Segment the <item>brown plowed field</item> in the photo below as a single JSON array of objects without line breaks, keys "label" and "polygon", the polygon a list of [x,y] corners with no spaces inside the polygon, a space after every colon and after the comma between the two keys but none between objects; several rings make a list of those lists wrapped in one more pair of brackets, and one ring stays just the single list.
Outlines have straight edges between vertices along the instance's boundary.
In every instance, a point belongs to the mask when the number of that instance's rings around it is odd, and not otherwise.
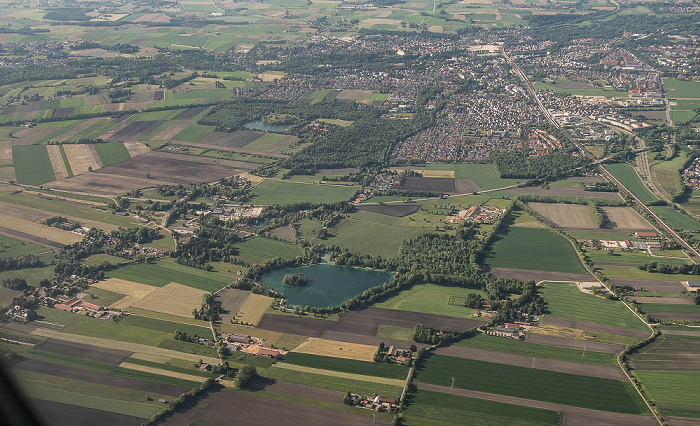
[{"label": "brown plowed field", "polygon": [[634,426],[653,425],[658,424],[653,416],[648,416],[625,414],[601,411],[521,398],[457,388],[453,388],[423,383],[417,383],[418,388],[431,391],[463,396],[543,409],[561,412],[564,414],[563,425],[567,426],[574,425],[588,426],[599,425]]},{"label": "brown plowed field", "polygon": [[166,395],[177,396],[189,390],[188,388],[129,378],[117,377],[106,374],[74,367],[66,366],[61,366],[47,362],[31,359],[27,359],[15,365],[15,368],[26,371],[30,371],[60,377],[79,380],[142,391],[159,393]]},{"label": "brown plowed field", "polygon": [[49,401],[32,399],[30,404],[34,411],[45,425],[60,426],[90,425],[111,426],[137,426],[143,423],[144,419],[137,417],[114,413],[72,405]]},{"label": "brown plowed field", "polygon": [[13,146],[24,145],[29,145],[33,144],[46,137],[56,132],[61,129],[51,128],[27,128],[19,131],[13,134],[11,141]]},{"label": "brown plowed field", "polygon": [[99,347],[85,344],[53,339],[49,338],[42,343],[36,346],[35,349],[82,359],[115,365],[118,365],[131,356],[134,352]]},{"label": "brown plowed field", "polygon": [[90,173],[72,177],[73,178],[58,180],[45,185],[44,186],[54,189],[68,191],[81,192],[91,194],[112,195],[110,196],[118,195],[131,190],[149,186],[153,186],[170,183],[164,180],[150,179],[145,179],[145,172],[139,175],[133,177],[108,174],[101,171],[101,173]]},{"label": "brown plowed field", "polygon": [[265,314],[258,325],[259,328],[287,333],[297,334],[312,337],[320,337],[333,340],[323,334],[327,332],[337,332],[365,336],[375,337],[379,324],[383,324],[411,328],[418,324],[422,324],[428,327],[445,330],[466,330],[482,324],[482,322],[468,319],[463,319],[437,315],[370,307],[362,310],[341,313],[338,321],[333,321]]},{"label": "brown plowed field", "polygon": [[534,280],[535,282],[544,281],[566,281],[573,282],[592,281],[592,276],[584,274],[568,273],[544,271],[537,271],[512,268],[492,267],[489,272],[497,277],[508,278],[513,278],[525,281],[530,280]]},{"label": "brown plowed field", "polygon": [[634,337],[642,339],[648,337],[652,332],[647,332],[617,327],[590,322],[579,321],[567,319],[549,315],[545,315],[543,318],[543,324],[553,325],[581,330],[592,331],[603,333]]},{"label": "brown plowed field", "polygon": [[652,226],[633,209],[629,207],[600,207],[605,213],[608,219],[614,226],[614,228],[622,229],[645,230],[654,230]]},{"label": "brown plowed field", "polygon": [[[278,381],[272,383],[263,382],[260,387],[266,390],[274,392],[292,395],[297,395],[309,398],[333,402],[343,401],[342,400],[346,392],[330,390],[304,385],[293,383]],[[254,385],[254,389],[259,387]]]},{"label": "brown plowed field", "polygon": [[[439,348],[435,350],[436,354],[481,361],[505,364],[529,368],[533,367],[533,357],[466,347],[457,345]],[[536,358],[535,363],[535,368],[545,370],[581,375],[619,380],[627,380],[625,374],[617,367],[604,366],[563,361],[543,358]]]},{"label": "brown plowed field", "polygon": [[220,149],[225,149],[226,147],[241,148],[264,135],[263,132],[244,130],[246,131],[237,131],[229,133],[219,132],[214,132],[201,139],[198,143],[205,145],[220,147]]},{"label": "brown plowed field", "polygon": [[418,204],[414,205],[396,204],[394,205],[363,205],[357,206],[358,210],[381,214],[394,217],[403,217],[411,214],[417,212],[422,207]]},{"label": "brown plowed field", "polygon": [[663,330],[663,333],[669,335],[687,336],[700,337],[700,329],[690,330]]},{"label": "brown plowed field", "polygon": [[121,163],[100,169],[97,173],[129,177],[145,176],[149,172],[150,178],[140,185],[151,186],[156,183],[152,179],[178,184],[215,181],[222,177],[232,176],[240,173],[243,168],[237,165],[248,165],[248,163],[227,161],[207,158],[157,152],[149,152]]},{"label": "brown plowed field", "polygon": [[394,185],[390,188],[396,190],[419,191],[431,191],[443,193],[455,193],[455,179],[451,178],[434,178],[412,177],[407,177],[401,185]]},{"label": "brown plowed field", "polygon": [[67,107],[65,108],[59,108],[55,109],[53,113],[53,117],[67,117],[73,114],[75,109],[75,107]]},{"label": "brown plowed field", "polygon": [[617,353],[626,348],[622,345],[620,345],[605,343],[593,342],[589,341],[566,338],[535,333],[527,333],[526,341],[533,343],[566,348],[585,349],[598,352]]},{"label": "brown plowed field", "polygon": [[239,310],[251,293],[252,292],[236,289],[225,289],[216,296],[216,301],[220,302],[220,310],[221,322],[224,324],[230,324],[232,319]]},{"label": "brown plowed field", "polygon": [[[250,393],[244,393],[220,391],[211,393],[202,401],[209,405],[205,408],[193,408],[183,413],[179,412],[168,418],[164,424],[171,426],[186,426],[194,422],[215,425],[229,424],[258,426],[262,424],[277,424],[282,425],[291,424],[309,426],[353,426],[372,423],[371,418],[345,412],[325,410],[320,408],[260,396]],[[389,424],[381,420],[377,420],[376,424]],[[329,391],[330,395],[335,395],[335,391]]]},{"label": "brown plowed field", "polygon": [[663,416],[669,426],[697,426],[700,421],[700,419],[695,418],[677,417],[667,416]]},{"label": "brown plowed field", "polygon": [[598,225],[594,221],[590,207],[586,205],[566,204],[530,203],[528,203],[529,206],[552,221],[557,227],[572,228],[598,229]]},{"label": "brown plowed field", "polygon": [[157,120],[155,121],[138,121],[130,122],[127,126],[110,136],[107,140],[114,141],[136,141],[140,140],[164,123],[164,120]]},{"label": "brown plowed field", "polygon": [[184,110],[174,117],[174,119],[191,119],[202,112],[208,108],[209,107],[203,106],[197,106],[199,107],[188,108]]},{"label": "brown plowed field", "polygon": [[195,121],[191,120],[178,120],[180,119],[170,121],[168,126],[164,129],[159,132],[150,139],[152,140],[170,140],[176,135],[186,128]]},{"label": "brown plowed field", "polygon": [[664,331],[662,336],[635,352],[629,359],[630,366],[638,370],[693,371],[700,371],[700,339],[695,339],[683,337],[676,337],[669,335]]},{"label": "brown plowed field", "polygon": [[682,291],[684,288],[683,284],[679,281],[649,280],[626,279],[616,278],[612,281],[618,286],[630,286],[637,290],[674,292]]}]

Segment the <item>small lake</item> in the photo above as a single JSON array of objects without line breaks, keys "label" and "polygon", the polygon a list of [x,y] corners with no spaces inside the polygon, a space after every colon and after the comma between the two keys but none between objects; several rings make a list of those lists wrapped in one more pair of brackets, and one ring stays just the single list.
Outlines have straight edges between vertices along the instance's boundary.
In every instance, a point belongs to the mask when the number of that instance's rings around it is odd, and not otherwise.
[{"label": "small lake", "polygon": [[288,124],[266,124],[259,120],[257,121],[252,121],[244,124],[243,127],[251,130],[255,130],[267,132],[283,132],[292,126]]},{"label": "small lake", "polygon": [[[392,279],[393,274],[389,272],[337,265],[329,263],[321,263],[302,267],[287,268],[270,271],[261,277],[261,282],[284,294],[288,305],[302,307],[306,305],[317,307],[327,307],[340,305],[345,301],[354,297],[369,288],[388,282]],[[283,284],[284,274],[303,273],[308,279],[307,286],[292,286]]]}]

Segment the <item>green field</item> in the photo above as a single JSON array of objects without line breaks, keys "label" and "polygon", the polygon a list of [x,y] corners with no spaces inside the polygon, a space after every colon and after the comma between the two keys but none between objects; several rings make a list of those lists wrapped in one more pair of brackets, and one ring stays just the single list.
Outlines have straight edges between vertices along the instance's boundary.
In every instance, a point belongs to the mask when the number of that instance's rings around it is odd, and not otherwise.
[{"label": "green field", "polygon": [[688,314],[700,314],[700,305],[688,304],[675,304],[653,303],[639,303],[638,305],[643,312],[648,313],[652,312],[657,313],[665,313]]},{"label": "green field", "polygon": [[648,327],[620,301],[614,301],[581,292],[574,283],[554,283],[548,282],[542,284],[540,292],[543,296],[547,304],[546,308],[548,313],[555,316],[569,319],[603,324],[618,327],[628,328],[643,331],[649,331]]},{"label": "green field", "polygon": [[658,215],[670,226],[675,229],[679,229],[689,231],[693,231],[700,230],[700,222],[697,221],[690,216],[682,213],[669,206],[650,206],[651,210]]},{"label": "green field", "polygon": [[245,150],[254,151],[264,151],[270,148],[285,139],[289,137],[289,135],[278,134],[274,133],[265,133],[265,134],[249,143],[243,147]]},{"label": "green field", "polygon": [[652,400],[657,403],[658,407],[664,414],[681,416],[696,417],[700,418],[700,403],[697,397],[700,392],[700,372],[692,371],[675,371],[671,372],[663,371],[642,371],[638,370],[633,373],[642,383],[644,389]]},{"label": "green field", "polygon": [[506,339],[482,334],[478,334],[474,337],[460,341],[458,345],[474,348],[515,354],[541,358],[547,358],[573,362],[586,363],[613,366],[617,366],[616,358],[617,354],[588,351],[580,351],[575,349],[563,348],[532,343],[525,341]]},{"label": "green field", "polygon": [[423,234],[435,229],[413,226],[397,226],[359,220],[352,217],[343,220],[329,231],[333,236],[321,241],[315,238],[310,229],[320,229],[321,224],[317,222],[303,221],[301,229],[303,237],[311,240],[315,243],[334,244],[344,248],[348,248],[353,253],[377,255],[387,258],[398,256],[398,251],[403,241]]},{"label": "green field", "polygon": [[679,80],[670,78],[664,78],[663,83],[668,92],[668,97],[696,98],[700,98],[700,82]]},{"label": "green field", "polygon": [[48,250],[38,245],[18,240],[4,235],[0,235],[0,257],[14,257],[23,256],[29,254],[39,254],[47,252]]},{"label": "green field", "polygon": [[679,175],[679,171],[687,160],[686,154],[682,153],[671,160],[658,163],[651,166],[651,174],[657,187],[666,193],[670,197],[681,192],[681,180]]},{"label": "green field", "polygon": [[350,186],[337,186],[317,184],[309,184],[295,183],[272,180],[268,179],[259,184],[254,188],[253,193],[254,197],[250,202],[257,205],[264,204],[264,205],[275,204],[288,204],[300,202],[321,203],[331,203],[348,200],[354,195],[357,188]]},{"label": "green field", "polygon": [[400,327],[383,324],[379,324],[376,335],[376,337],[385,339],[398,340],[403,340],[409,342],[413,342],[414,329],[412,328]]},{"label": "green field", "polygon": [[453,425],[457,424],[488,425],[560,425],[563,417],[558,412],[492,401],[423,390],[419,390],[416,394],[410,396],[410,402],[405,414],[406,423],[411,425],[416,424],[438,424]]},{"label": "green field", "polygon": [[177,141],[190,142],[198,142],[205,137],[214,131],[215,127],[213,126],[209,126],[201,125],[197,123],[193,123],[173,137],[172,139]]},{"label": "green field", "polygon": [[492,267],[501,267],[560,272],[567,272],[581,274],[588,274],[581,264],[574,248],[566,239],[547,229],[542,228],[516,227],[510,226],[504,234],[499,236],[489,251],[485,262]]},{"label": "green field", "polygon": [[98,305],[107,307],[116,302],[126,297],[126,295],[119,293],[114,292],[107,290],[94,287],[90,287],[86,290],[89,294],[83,297],[84,301]]},{"label": "green field", "polygon": [[674,123],[685,123],[690,121],[698,114],[694,111],[688,110],[671,110],[669,114],[671,119]]},{"label": "green field", "polygon": [[201,337],[205,337],[209,338],[211,335],[211,330],[208,328],[200,327],[188,324],[177,323],[153,318],[136,315],[128,315],[127,317],[119,321],[122,324],[169,333],[173,333],[176,331],[184,332],[191,336],[197,335]]},{"label": "green field", "polygon": [[631,383],[616,380],[585,376],[478,361],[430,354],[419,369],[416,377],[418,381],[449,387],[452,383],[451,378],[455,379],[454,386],[459,388],[518,397],[606,411],[636,414],[647,413],[647,409]]},{"label": "green field", "polygon": [[268,259],[281,258],[288,260],[292,259],[302,254],[298,247],[291,243],[263,237],[254,237],[235,244],[239,257],[246,262],[251,263],[261,263]]},{"label": "green field", "polygon": [[535,82],[535,88],[539,90],[551,90],[560,93],[573,95],[592,96],[619,97],[628,97],[628,93],[596,87],[594,88],[572,89],[567,88],[557,85],[558,84],[571,82],[571,80],[563,79],[559,79],[555,83]]},{"label": "green field", "polygon": [[231,281],[227,277],[213,272],[208,272],[167,261],[159,261],[155,263],[142,263],[132,264],[108,271],[107,276],[160,287],[164,286],[171,282],[174,282],[195,288],[211,292],[219,289],[227,285]]},{"label": "green field", "polygon": [[345,373],[373,376],[402,380],[406,379],[408,371],[406,367],[393,364],[387,364],[323,356],[294,352],[290,352],[284,357],[284,362],[291,364],[320,369],[324,370],[337,371]]},{"label": "green field", "polygon": [[114,340],[156,346],[166,339],[171,338],[174,334],[165,332],[147,329],[133,326],[119,322],[110,322],[66,312],[50,308],[42,307],[36,312],[41,316],[45,317],[46,321],[67,326],[62,331],[66,333]]},{"label": "green field", "polygon": [[197,343],[186,342],[172,338],[161,341],[158,347],[177,351],[185,353],[195,354],[203,356],[213,357],[217,357],[217,351],[214,347],[201,345]]},{"label": "green field", "polygon": [[102,143],[94,145],[97,152],[103,165],[107,166],[120,163],[127,160],[131,159],[131,156],[122,142],[109,142],[107,143]]},{"label": "green field", "polygon": [[646,185],[642,181],[634,168],[628,164],[620,163],[614,164],[607,164],[603,166],[642,202],[646,204],[659,200],[656,196],[652,194]]},{"label": "green field", "polygon": [[677,258],[683,255],[674,253],[674,257],[663,257],[668,255],[663,251],[654,251],[656,256],[649,256],[647,253],[639,251],[635,252],[609,252],[604,250],[586,251],[586,256],[593,262],[601,261],[610,262],[633,263],[643,264],[650,262],[679,265],[692,264],[692,260],[686,257],[680,258]]},{"label": "green field", "polygon": [[483,190],[498,188],[515,185],[522,182],[522,179],[507,179],[501,178],[497,167],[493,164],[442,164],[437,163],[426,166],[426,170],[451,170],[455,172],[455,178],[460,179],[470,179]]},{"label": "green field", "polygon": [[55,176],[48,153],[47,149],[45,145],[23,145],[12,147],[12,156],[14,164],[16,178],[19,183],[33,185],[40,185],[55,180]]},{"label": "green field", "polygon": [[271,379],[327,389],[342,391],[344,392],[348,390],[364,395],[369,395],[378,394],[382,396],[398,399],[401,393],[401,387],[378,383],[373,383],[365,381],[354,380],[324,375],[310,373],[281,368],[273,366],[262,371],[260,375]]},{"label": "green field", "polygon": [[408,311],[443,315],[461,318],[469,318],[476,319],[473,315],[474,310],[466,307],[457,305],[459,299],[464,299],[469,293],[476,293],[484,296],[484,292],[480,290],[476,290],[457,287],[447,287],[430,284],[423,284],[421,285],[416,285],[409,289],[405,290],[390,298],[374,305],[375,307]]}]

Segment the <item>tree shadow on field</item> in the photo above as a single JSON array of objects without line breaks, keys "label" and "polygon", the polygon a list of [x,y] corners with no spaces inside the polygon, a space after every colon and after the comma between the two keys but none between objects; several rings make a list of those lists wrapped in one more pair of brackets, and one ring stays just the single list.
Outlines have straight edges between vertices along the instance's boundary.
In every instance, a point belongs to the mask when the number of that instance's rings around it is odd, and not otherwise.
[{"label": "tree shadow on field", "polygon": [[260,377],[254,382],[247,386],[247,390],[252,392],[256,392],[264,390],[268,386],[275,384],[277,380],[264,377]]}]

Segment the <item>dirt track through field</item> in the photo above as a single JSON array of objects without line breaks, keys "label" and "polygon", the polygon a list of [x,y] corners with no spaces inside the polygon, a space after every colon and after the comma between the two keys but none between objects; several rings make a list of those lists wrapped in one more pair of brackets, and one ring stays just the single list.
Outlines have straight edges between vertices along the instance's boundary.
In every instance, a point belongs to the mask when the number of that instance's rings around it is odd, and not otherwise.
[{"label": "dirt track through field", "polygon": [[[624,381],[628,380],[622,370],[617,367],[604,366],[572,362],[543,358],[535,358],[534,363],[536,369],[546,370],[587,376],[604,378]],[[439,348],[435,350],[436,354],[481,361],[497,363],[529,368],[533,367],[533,357],[466,347],[457,345]]]},{"label": "dirt track through field", "polygon": [[532,280],[536,282],[543,281],[558,281],[581,282],[593,281],[592,276],[584,274],[568,273],[545,271],[527,270],[514,268],[492,267],[489,272],[497,277],[518,279],[523,281]]},{"label": "dirt track through field", "polygon": [[[423,383],[417,383],[417,388],[431,391],[500,402],[543,409],[561,412],[564,416],[563,423],[564,426],[582,426],[605,425],[628,426],[657,425],[658,424],[653,416],[634,415],[601,411],[547,402],[532,400],[509,396],[449,387]],[[575,389],[570,390],[575,393]]]},{"label": "dirt track through field", "polygon": [[577,329],[582,330],[619,335],[633,337],[641,339],[648,337],[650,332],[641,331],[595,323],[591,322],[579,321],[549,315],[545,315],[542,320],[544,324]]},{"label": "dirt track through field", "polygon": [[622,345],[587,341],[548,335],[536,333],[527,333],[526,338],[527,342],[564,348],[583,349],[599,352],[612,353],[617,353],[626,348]]}]

